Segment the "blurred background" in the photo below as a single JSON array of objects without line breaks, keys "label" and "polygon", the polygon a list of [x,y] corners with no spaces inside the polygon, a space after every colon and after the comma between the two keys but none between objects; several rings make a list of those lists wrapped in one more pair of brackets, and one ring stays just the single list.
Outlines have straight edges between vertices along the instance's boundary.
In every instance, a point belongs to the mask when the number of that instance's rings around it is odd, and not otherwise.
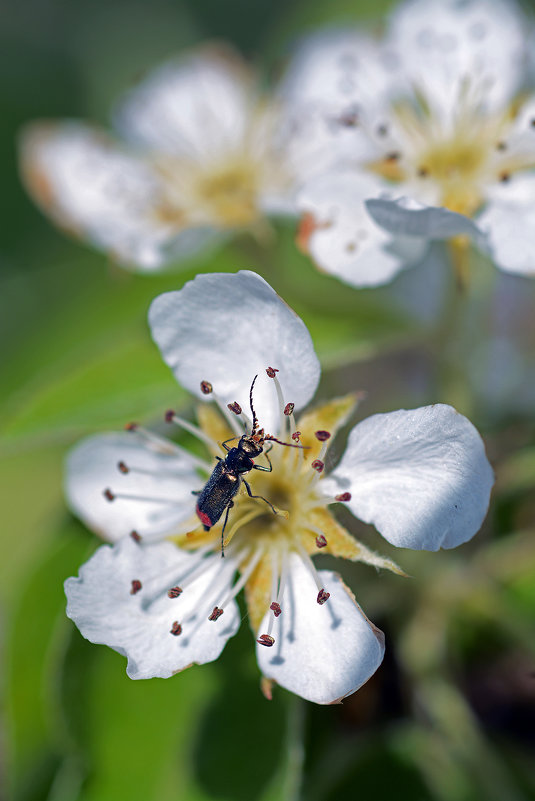
[{"label": "blurred background", "polygon": [[[0,247],[2,360],[0,408],[2,509],[0,607],[3,649],[1,762],[3,795],[16,801],[298,801],[332,801],[357,797],[363,801],[522,801],[535,798],[535,361],[535,281],[503,275],[481,257],[473,259],[471,282],[453,321],[447,299],[456,290],[439,247],[432,276],[413,269],[382,290],[353,290],[317,270],[294,246],[295,222],[278,222],[267,250],[245,233],[205,260],[153,277],[126,272],[86,245],[68,238],[44,219],[21,188],[16,165],[16,137],[22,123],[38,118],[84,118],[107,126],[112,102],[150,67],[205,40],[227,40],[255,64],[267,86],[277,78],[299,37],[326,23],[364,22],[378,27],[387,0],[234,0],[90,0],[7,0],[0,37],[1,80],[2,242]],[[156,427],[169,406],[193,413],[192,402],[174,380],[149,337],[145,314],[154,295],[179,287],[197,273],[244,269],[258,270],[308,324],[324,369],[319,398],[356,390],[368,392],[357,416],[440,401],[454,403],[482,432],[498,479],[487,522],[472,542],[450,553],[395,552],[373,529],[348,518],[346,525],[371,547],[393,557],[411,577],[406,579],[361,565],[336,565],[371,619],[387,633],[386,662],[364,688],[337,707],[316,707],[278,689],[270,703],[261,696],[250,631],[244,624],[216,663],[194,668],[171,679],[134,682],[126,678],[124,658],[105,647],[88,644],[66,617],[62,584],[97,547],[97,539],[67,513],[62,498],[62,462],[69,447],[88,432],[119,428],[134,418]]]}]

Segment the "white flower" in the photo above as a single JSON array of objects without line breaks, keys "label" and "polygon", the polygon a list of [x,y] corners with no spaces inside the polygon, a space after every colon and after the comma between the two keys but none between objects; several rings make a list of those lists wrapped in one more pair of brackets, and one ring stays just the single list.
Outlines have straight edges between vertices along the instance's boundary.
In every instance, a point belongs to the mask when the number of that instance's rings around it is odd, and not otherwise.
[{"label": "white flower", "polygon": [[130,91],[115,110],[114,119],[122,144],[95,127],[76,121],[30,123],[21,136],[21,171],[29,192],[41,207],[57,224],[111,253],[116,260],[131,269],[154,271],[169,261],[179,261],[219,241],[231,231],[245,228],[260,230],[265,214],[294,212],[294,184],[304,162],[300,153],[292,151],[284,114],[278,103],[261,98],[245,65],[232,53],[207,47],[161,67],[148,76],[140,86]]},{"label": "white flower", "polygon": [[[249,619],[257,639],[257,657],[266,685],[273,681],[316,703],[332,703],[355,691],[374,673],[384,656],[383,636],[365,616],[337,574],[315,568],[311,557],[319,551],[399,571],[394,563],[377,555],[355,540],[332,515],[328,506],[341,502],[364,521],[374,523],[387,540],[402,547],[434,550],[454,547],[475,535],[486,513],[493,476],[480,436],[469,421],[445,404],[375,416],[353,427],[345,454],[329,476],[325,468],[328,445],[356,406],[356,395],[331,401],[294,419],[294,411],[310,403],[321,371],[306,326],[261,277],[251,272],[199,275],[181,290],[156,297],[149,312],[152,335],[178,380],[202,401],[198,409],[199,427],[168,411],[166,419],[198,437],[212,457],[224,455],[219,442],[251,432],[250,388],[255,375],[252,404],[258,419],[255,441],[265,448],[244,477],[256,499],[249,496],[245,482],[217,523],[206,531],[195,514],[195,492],[201,489],[215,466],[213,459],[190,454],[178,444],[131,424],[129,432],[91,436],[73,449],[67,461],[66,492],[70,506],[86,523],[115,544],[102,546],[80,570],[80,577],[67,579],[68,613],[88,640],[109,645],[128,657],[128,674],[133,678],[166,677],[190,665],[215,660],[240,623],[236,594],[245,587]],[[294,448],[270,441],[269,435]],[[224,560],[221,556],[221,540],[224,535]]]},{"label": "white flower", "polygon": [[514,3],[506,0],[408,0],[393,12],[384,39],[379,42],[363,33],[323,33],[307,41],[298,53],[285,85],[286,98],[292,98],[297,116],[321,119],[339,159],[326,173],[313,177],[303,186],[298,202],[303,215],[298,242],[320,266],[359,288],[387,283],[402,269],[422,259],[432,240],[448,240],[458,280],[465,280],[465,253],[470,241],[493,258],[500,269],[524,275],[535,275],[535,96],[525,87],[530,46],[529,26]]}]

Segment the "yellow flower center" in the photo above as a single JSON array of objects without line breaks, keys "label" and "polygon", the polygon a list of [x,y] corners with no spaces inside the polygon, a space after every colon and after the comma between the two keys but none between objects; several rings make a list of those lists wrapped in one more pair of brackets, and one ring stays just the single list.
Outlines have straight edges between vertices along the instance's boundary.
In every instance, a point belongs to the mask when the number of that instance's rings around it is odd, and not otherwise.
[{"label": "yellow flower center", "polygon": [[239,227],[248,225],[255,221],[258,216],[257,200],[258,190],[258,178],[257,171],[252,163],[247,160],[243,159],[206,172],[200,175],[195,186],[195,192],[201,205],[210,211],[221,226],[226,227]]}]

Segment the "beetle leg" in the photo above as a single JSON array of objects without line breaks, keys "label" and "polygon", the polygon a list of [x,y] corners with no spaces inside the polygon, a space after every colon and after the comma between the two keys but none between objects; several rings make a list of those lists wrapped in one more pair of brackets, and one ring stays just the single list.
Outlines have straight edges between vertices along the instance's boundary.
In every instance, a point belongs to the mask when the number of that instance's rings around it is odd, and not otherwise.
[{"label": "beetle leg", "polygon": [[234,506],[234,502],[231,500],[227,506],[226,511],[224,523],[222,528],[221,537],[221,557],[224,558],[224,533],[227,522],[230,509]]},{"label": "beetle leg", "polygon": [[275,515],[279,514],[278,513],[274,506],[267,499],[262,496],[258,495],[254,495],[252,494],[250,486],[246,480],[242,476],[242,480],[245,485],[248,494],[250,498],[256,499],[260,499],[269,505]]},{"label": "beetle leg", "polygon": [[200,495],[200,494],[202,490],[197,490],[195,491],[191,491],[191,494],[196,495]]},{"label": "beetle leg", "polygon": [[227,452],[231,450],[228,446],[227,448],[227,443],[230,442],[235,441],[235,440],[240,438],[239,436],[235,436],[235,437],[230,438],[225,441],[221,443],[221,445]]},{"label": "beetle leg", "polygon": [[270,460],[268,455],[269,451],[264,451],[264,454],[268,462],[269,466],[269,468],[268,468],[264,466],[260,466],[255,464],[253,468],[254,469],[264,472],[272,472],[272,464]]}]

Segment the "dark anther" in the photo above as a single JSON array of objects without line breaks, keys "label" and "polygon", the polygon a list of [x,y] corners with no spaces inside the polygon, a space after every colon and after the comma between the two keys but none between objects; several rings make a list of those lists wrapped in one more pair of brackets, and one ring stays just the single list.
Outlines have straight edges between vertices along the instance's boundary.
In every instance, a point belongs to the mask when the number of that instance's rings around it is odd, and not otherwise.
[{"label": "dark anther", "polygon": [[395,151],[393,152],[387,153],[385,156],[385,161],[390,162],[394,162],[400,159],[400,153]]},{"label": "dark anther", "polygon": [[315,437],[321,442],[327,441],[331,436],[330,432],[323,430],[319,430],[315,432]]},{"label": "dark anther", "polygon": [[496,145],[496,149],[500,151],[505,151],[507,148],[506,142],[502,141],[499,141]]},{"label": "dark anther", "polygon": [[530,121],[530,123],[531,127],[535,128],[535,118],[532,118]]},{"label": "dark anther", "polygon": [[139,424],[135,422],[130,422],[125,425],[125,430],[130,431],[136,431],[138,427]]},{"label": "dark anther", "polygon": [[386,124],[382,124],[378,126],[377,131],[377,135],[381,137],[382,137],[386,136],[388,132],[388,128]]},{"label": "dark anther", "polygon": [[275,642],[275,639],[270,635],[266,634],[262,634],[257,640],[257,643],[268,647],[272,647]]},{"label": "dark anther", "polygon": [[324,469],[324,462],[318,459],[316,459],[312,462],[311,467],[319,473],[321,473]]},{"label": "dark anther", "polygon": [[216,605],[213,610],[211,614],[209,615],[208,620],[212,621],[216,621],[223,613],[224,610],[219,608]]},{"label": "dark anther", "polygon": [[509,172],[503,171],[505,172],[500,173],[499,178],[499,179],[502,183],[506,183],[510,180],[511,176]]},{"label": "dark anther", "polygon": [[119,471],[124,474],[125,474],[129,473],[129,469],[126,464],[122,461],[120,461],[117,466]]},{"label": "dark anther", "polygon": [[331,594],[327,592],[323,589],[321,589],[318,593],[317,598],[317,604],[322,605],[329,599],[330,595]]},{"label": "dark anther", "polygon": [[318,548],[322,548],[327,546],[327,541],[326,537],[322,534],[321,534],[316,537],[316,545]]},{"label": "dark anther", "polygon": [[169,590],[167,594],[169,598],[176,598],[180,596],[180,595],[183,591],[179,586],[175,586]]},{"label": "dark anther", "polygon": [[200,383],[200,388],[202,393],[206,395],[211,394],[213,390],[212,384],[208,381],[202,380]]},{"label": "dark anther", "polygon": [[237,415],[239,415],[242,413],[242,409],[240,405],[236,402],[232,402],[234,403],[228,403],[227,406],[230,411]]},{"label": "dark anther", "polygon": [[279,370],[275,368],[269,367],[265,369],[267,374],[269,378],[275,378],[276,373],[280,371]]},{"label": "dark anther", "polygon": [[182,627],[178,621],[174,621],[171,628],[170,633],[176,636],[180,635],[182,632]]},{"label": "dark anther", "polygon": [[335,500],[339,502],[345,502],[351,500],[351,493],[349,492],[344,492],[335,496]]},{"label": "dark anther", "polygon": [[138,532],[134,530],[130,532],[130,536],[136,543],[140,543],[142,539],[141,535]]},{"label": "dark anther", "polygon": [[417,172],[418,176],[423,178],[428,176],[429,174],[429,170],[426,166],[422,166],[418,168]]},{"label": "dark anther", "polygon": [[174,421],[173,420],[175,414],[174,410],[170,409],[172,410],[167,410],[165,414],[165,418],[164,418],[166,423],[170,423]]},{"label": "dark anther", "polygon": [[295,431],[291,436],[292,439],[297,442],[300,439],[301,433],[300,431]]},{"label": "dark anther", "polygon": [[349,111],[341,115],[338,119],[339,124],[345,127],[357,127],[359,120],[357,113],[353,111],[353,112]]},{"label": "dark anther", "polygon": [[133,595],[137,594],[142,588],[142,584],[141,581],[136,579],[137,580],[132,580],[130,594]]},{"label": "dark anther", "polygon": [[296,404],[289,402],[291,403],[287,403],[284,409],[284,415],[289,416],[293,413],[295,405]]},{"label": "dark anther", "polygon": [[111,489],[107,488],[103,492],[104,497],[110,502],[115,500],[115,496]]},{"label": "dark anther", "polygon": [[280,605],[276,602],[272,602],[270,606],[270,610],[273,611],[275,617],[278,617],[282,612]]}]

